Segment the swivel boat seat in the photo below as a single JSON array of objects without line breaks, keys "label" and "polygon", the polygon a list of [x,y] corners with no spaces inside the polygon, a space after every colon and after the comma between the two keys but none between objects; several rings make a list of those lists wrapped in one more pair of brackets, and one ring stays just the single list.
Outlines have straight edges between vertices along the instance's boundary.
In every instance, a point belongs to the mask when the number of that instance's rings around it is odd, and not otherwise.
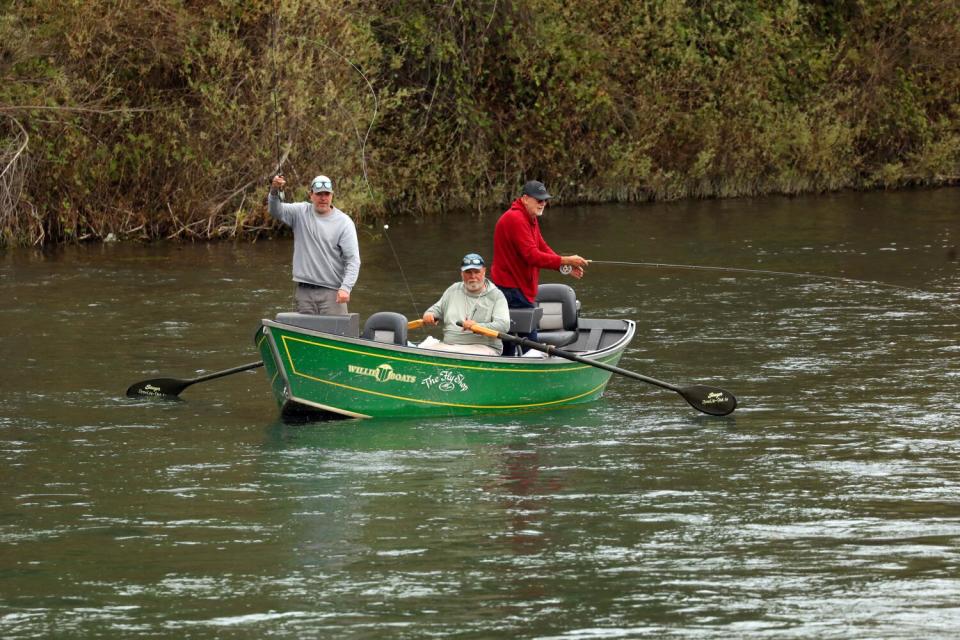
[{"label": "swivel boat seat", "polygon": [[366,319],[361,337],[369,340],[400,345],[407,345],[407,322],[406,317],[399,313],[386,311],[381,311],[373,314]]},{"label": "swivel boat seat", "polygon": [[538,336],[539,341],[559,348],[570,344],[576,341],[578,337],[578,311],[575,291],[568,285],[556,283],[547,283],[539,285],[536,300],[536,305],[544,311],[539,323]]}]

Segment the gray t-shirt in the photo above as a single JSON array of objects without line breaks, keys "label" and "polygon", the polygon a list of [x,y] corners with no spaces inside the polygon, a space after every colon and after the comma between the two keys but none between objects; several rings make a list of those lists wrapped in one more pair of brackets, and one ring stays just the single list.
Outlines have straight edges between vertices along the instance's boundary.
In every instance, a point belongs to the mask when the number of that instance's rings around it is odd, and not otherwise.
[{"label": "gray t-shirt", "polygon": [[311,202],[283,203],[276,194],[271,193],[268,199],[270,215],[291,227],[294,235],[294,248],[292,272],[294,281],[317,285],[336,290],[340,288],[350,293],[357,280],[361,264],[356,229],[352,219],[334,206],[330,213],[322,215],[316,213]]}]

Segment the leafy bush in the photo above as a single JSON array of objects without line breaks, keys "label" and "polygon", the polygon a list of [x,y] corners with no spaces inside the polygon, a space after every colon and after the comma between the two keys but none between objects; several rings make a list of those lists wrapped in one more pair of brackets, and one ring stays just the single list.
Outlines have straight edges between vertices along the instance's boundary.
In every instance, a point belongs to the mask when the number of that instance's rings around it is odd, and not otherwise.
[{"label": "leafy bush", "polygon": [[960,178],[960,10],[951,0],[880,1],[640,0],[476,0],[471,2],[294,0],[258,2],[145,0],[141,3],[35,0],[29,3],[4,3],[0,22],[0,226],[3,244],[41,244],[117,237],[187,239],[250,238],[282,231],[266,214],[263,197],[269,177],[281,163],[295,198],[317,172],[338,178],[337,205],[359,218],[500,206],[512,199],[525,179],[540,178],[565,202],[717,197],[949,183]]}]

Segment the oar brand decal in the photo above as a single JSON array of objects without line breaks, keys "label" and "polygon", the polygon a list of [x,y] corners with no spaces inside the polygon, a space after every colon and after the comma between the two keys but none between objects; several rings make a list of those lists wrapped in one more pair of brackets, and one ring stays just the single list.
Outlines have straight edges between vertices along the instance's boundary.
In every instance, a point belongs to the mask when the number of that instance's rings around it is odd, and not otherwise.
[{"label": "oar brand decal", "polygon": [[157,386],[149,384],[145,384],[142,388],[138,390],[139,395],[161,396],[164,395],[162,389]]},{"label": "oar brand decal", "polygon": [[726,395],[722,392],[709,392],[701,403],[704,405],[720,404],[727,402]]},{"label": "oar brand decal", "polygon": [[348,372],[374,378],[380,382],[384,382],[393,381],[407,383],[417,383],[417,378],[412,375],[395,373],[390,364],[384,363],[375,368],[371,368],[354,365],[348,365]]}]

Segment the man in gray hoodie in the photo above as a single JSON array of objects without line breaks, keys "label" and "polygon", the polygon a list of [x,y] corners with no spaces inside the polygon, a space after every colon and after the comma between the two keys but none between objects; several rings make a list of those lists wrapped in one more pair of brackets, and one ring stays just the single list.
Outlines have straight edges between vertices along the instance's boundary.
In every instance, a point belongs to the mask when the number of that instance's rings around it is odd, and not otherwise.
[{"label": "man in gray hoodie", "polygon": [[332,205],[333,194],[332,181],[326,176],[318,176],[311,182],[309,202],[283,203],[279,194],[285,184],[283,176],[277,175],[272,180],[268,202],[270,215],[291,227],[294,235],[293,279],[296,283],[295,297],[298,313],[333,315],[346,315],[350,294],[357,280],[361,263],[355,225],[350,217]]},{"label": "man in gray hoodie", "polygon": [[443,341],[427,341],[419,346],[431,349],[489,355],[501,355],[503,348],[502,342],[498,339],[477,334],[469,329],[475,324],[499,332],[507,332],[510,327],[510,317],[506,299],[501,291],[487,278],[483,257],[471,252],[463,258],[461,264],[461,282],[456,282],[445,291],[440,300],[426,310],[422,318],[425,325],[443,324]]}]

